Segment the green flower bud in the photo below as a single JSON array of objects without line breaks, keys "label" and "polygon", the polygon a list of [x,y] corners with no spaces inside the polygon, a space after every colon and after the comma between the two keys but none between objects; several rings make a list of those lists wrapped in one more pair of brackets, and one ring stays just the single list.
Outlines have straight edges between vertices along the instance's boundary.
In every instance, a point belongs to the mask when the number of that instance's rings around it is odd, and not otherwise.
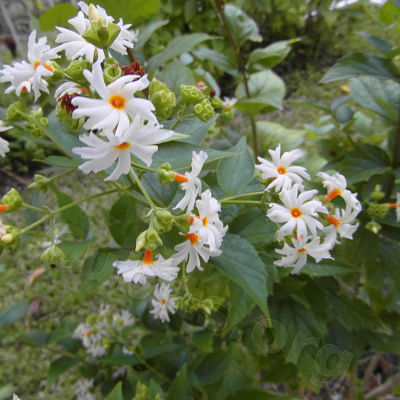
[{"label": "green flower bud", "polygon": [[214,109],[208,99],[204,99],[199,103],[194,106],[194,110],[195,114],[199,117],[199,119],[205,122],[209,121],[214,115],[215,113]]},{"label": "green flower bud", "polygon": [[171,164],[168,162],[166,162],[162,164],[159,168],[161,169],[165,169],[166,171],[170,171],[172,168]]},{"label": "green flower bud", "polygon": [[85,78],[83,74],[84,69],[89,69],[90,65],[91,64],[87,61],[81,60],[73,60],[65,70],[65,73],[75,80],[85,82]]},{"label": "green flower bud", "polygon": [[52,245],[44,251],[40,258],[40,260],[47,263],[51,265],[56,265],[65,260],[66,256],[62,250],[57,246],[56,245]]},{"label": "green flower bud", "polygon": [[43,193],[46,193],[48,189],[48,186],[51,181],[47,178],[39,174],[35,174],[34,177],[34,182],[29,185],[28,188],[35,189],[37,189]]},{"label": "green flower bud", "polygon": [[50,77],[48,79],[49,82],[58,82],[63,79],[65,78],[64,70],[57,62],[53,61],[52,60],[51,64],[53,68],[53,75]]},{"label": "green flower bud", "polygon": [[172,181],[173,183],[176,173],[175,171],[169,171],[160,168],[159,170],[158,168],[157,175],[159,180],[162,185],[169,185]]},{"label": "green flower bud", "polygon": [[233,119],[234,115],[234,111],[231,109],[229,110],[224,111],[221,113],[221,117],[222,116],[229,119],[229,120]]},{"label": "green flower bud", "polygon": [[157,210],[152,219],[152,224],[154,228],[158,231],[158,233],[162,234],[171,230],[173,226],[175,221],[172,214],[169,210]]},{"label": "green flower bud", "polygon": [[148,387],[140,382],[138,382],[137,385],[136,389],[135,396],[132,400],[151,400],[150,391]]},{"label": "green flower bud", "polygon": [[223,104],[220,98],[216,96],[214,97],[212,97],[210,101],[211,104],[214,109],[218,109],[223,107]]},{"label": "green flower bud", "polygon": [[0,246],[4,246],[8,248],[9,250],[14,251],[18,248],[20,241],[20,229],[16,228],[12,226],[9,225],[4,228],[6,228],[6,232],[5,234],[1,236],[0,245]]},{"label": "green flower bud", "polygon": [[155,106],[156,110],[162,117],[167,118],[171,117],[172,110],[176,104],[176,98],[174,93],[170,91],[168,87],[164,83],[159,81],[155,77],[151,83],[149,89],[149,98]]},{"label": "green flower bud", "polygon": [[195,86],[182,84],[180,87],[180,91],[183,99],[186,103],[193,104],[194,104],[198,103],[204,99],[205,99],[205,96],[202,91]]},{"label": "green flower bud", "polygon": [[25,119],[23,115],[19,114],[22,112],[23,113],[25,112],[25,108],[22,102],[18,101],[10,105],[7,109],[6,119],[11,122],[23,121]]},{"label": "green flower bud", "polygon": [[105,349],[106,348],[110,347],[112,343],[110,339],[108,338],[103,338],[102,341],[102,345]]},{"label": "green flower bud", "polygon": [[67,109],[62,107],[61,102],[58,102],[56,106],[57,114],[56,112],[56,117],[67,127],[78,132],[82,129],[83,125],[85,122],[85,117],[81,117],[76,119],[72,118],[72,112],[68,112]]},{"label": "green flower bud", "polygon": [[175,222],[180,232],[184,233],[184,234],[188,233],[191,225],[190,218],[191,217],[187,214],[183,214],[176,217],[175,218]]},{"label": "green flower bud", "polygon": [[157,244],[162,245],[163,243],[161,239],[158,234],[157,230],[152,228],[150,228],[145,231],[141,233],[138,237],[136,241],[136,246],[135,251],[139,251],[144,248],[148,250],[153,250],[153,251],[157,248]]},{"label": "green flower bud", "polygon": [[388,203],[379,204],[373,203],[369,203],[369,205],[367,211],[371,219],[384,219],[388,212],[390,207]]},{"label": "green flower bud", "polygon": [[121,68],[119,68],[118,64],[114,64],[107,67],[106,68],[103,74],[105,82],[107,85],[113,82],[121,76],[122,76],[122,72],[123,72]]},{"label": "green flower bud", "polygon": [[91,3],[89,6],[88,11],[88,16],[89,20],[91,23],[97,21],[98,21],[102,18],[101,17],[98,11],[96,6],[95,5]]},{"label": "green flower bud", "polygon": [[6,209],[5,212],[11,212],[16,210],[21,207],[23,202],[21,197],[19,193],[16,189],[12,188],[8,193],[3,196],[1,203],[5,205]]},{"label": "green flower bud", "polygon": [[384,198],[385,195],[384,194],[381,190],[381,189],[380,185],[376,185],[374,190],[371,194],[372,199],[378,201]]},{"label": "green flower bud", "polygon": [[95,325],[97,321],[97,316],[96,314],[92,314],[90,315],[86,318],[86,322],[91,325]]},{"label": "green flower bud", "polygon": [[366,225],[366,229],[367,229],[376,234],[378,234],[382,227],[378,222],[374,221],[369,221]]}]

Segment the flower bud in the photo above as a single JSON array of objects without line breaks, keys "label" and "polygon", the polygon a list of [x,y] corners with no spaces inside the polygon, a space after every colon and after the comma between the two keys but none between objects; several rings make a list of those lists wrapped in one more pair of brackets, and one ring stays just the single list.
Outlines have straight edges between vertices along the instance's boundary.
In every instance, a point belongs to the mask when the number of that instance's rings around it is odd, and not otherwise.
[{"label": "flower bud", "polygon": [[85,78],[83,74],[84,69],[89,69],[90,65],[91,64],[87,61],[81,60],[73,60],[65,70],[65,73],[75,80],[85,82]]},{"label": "flower bud", "polygon": [[76,119],[72,117],[72,112],[69,112],[69,108],[68,107],[64,107],[62,106],[62,102],[58,102],[56,108],[57,111],[56,116],[65,126],[73,130],[77,131],[77,132],[81,130],[85,121],[85,117],[83,116],[79,118],[76,118]]},{"label": "flower bud", "polygon": [[89,6],[88,11],[88,15],[90,23],[91,22],[99,21],[101,18],[101,17],[98,11],[96,6],[95,5],[91,3]]},{"label": "flower bud", "polygon": [[149,89],[149,97],[150,101],[155,105],[156,110],[162,117],[167,118],[171,117],[172,110],[176,104],[176,98],[174,93],[170,91],[166,84],[154,78],[151,82]]},{"label": "flower bud", "polygon": [[118,64],[114,64],[109,66],[105,69],[103,74],[105,82],[107,85],[111,83],[117,79],[121,76],[122,76],[122,69],[119,68]]},{"label": "flower bud", "polygon": [[223,104],[220,98],[216,96],[214,97],[212,97],[210,102],[212,106],[214,109],[218,109],[223,107]]},{"label": "flower bud", "polygon": [[6,207],[5,213],[6,212],[11,212],[21,207],[23,202],[21,197],[19,193],[16,189],[12,188],[7,194],[3,196],[1,203],[5,205]]},{"label": "flower bud", "polygon": [[204,99],[199,103],[194,106],[194,111],[198,118],[204,122],[208,121],[214,116],[215,112],[213,107],[208,99]]},{"label": "flower bud", "polygon": [[388,203],[379,204],[373,203],[369,203],[367,211],[370,218],[373,219],[384,219],[386,216],[388,212],[390,207]]},{"label": "flower bud", "polygon": [[164,169],[158,169],[157,174],[159,180],[162,185],[169,185],[172,181],[173,183],[176,173],[175,171],[168,171]]},{"label": "flower bud", "polygon": [[378,234],[382,227],[378,222],[374,221],[369,221],[366,225],[366,229],[367,229],[374,233],[374,234]]},{"label": "flower bud", "polygon": [[385,196],[381,189],[380,185],[376,185],[374,190],[371,194],[372,199],[377,201],[381,200]]},{"label": "flower bud", "polygon": [[171,230],[173,226],[175,221],[172,214],[169,210],[157,210],[152,220],[153,227],[158,231],[158,233],[162,234]]},{"label": "flower bud", "polygon": [[6,119],[11,122],[15,122],[22,121],[25,119],[21,112],[23,113],[25,112],[25,108],[22,102],[18,101],[10,105],[7,109]]},{"label": "flower bud", "polygon": [[183,214],[176,217],[175,218],[175,222],[180,232],[184,233],[184,234],[188,233],[191,225],[190,220],[190,216],[187,214]]},{"label": "flower bud", "polygon": [[52,245],[44,251],[40,258],[40,260],[49,264],[53,264],[56,265],[65,260],[66,258],[65,254],[58,246],[54,245]]},{"label": "flower bud", "polygon": [[162,245],[163,243],[161,239],[158,234],[157,230],[153,229],[154,228],[150,228],[145,231],[141,233],[138,237],[136,241],[136,246],[135,251],[139,251],[144,248],[148,250],[154,250],[157,248],[157,244]]},{"label": "flower bud", "polygon": [[48,189],[48,184],[49,186],[50,181],[49,179],[39,174],[35,174],[33,183],[31,183],[28,187],[28,188],[33,189],[37,189],[43,193],[46,193]]},{"label": "flower bud", "polygon": [[15,238],[13,234],[9,233],[6,234],[1,237],[1,241],[6,244],[10,244]]},{"label": "flower bud", "polygon": [[199,103],[199,102],[205,98],[205,96],[203,92],[195,86],[182,84],[180,87],[180,91],[183,99],[186,103],[193,104]]}]

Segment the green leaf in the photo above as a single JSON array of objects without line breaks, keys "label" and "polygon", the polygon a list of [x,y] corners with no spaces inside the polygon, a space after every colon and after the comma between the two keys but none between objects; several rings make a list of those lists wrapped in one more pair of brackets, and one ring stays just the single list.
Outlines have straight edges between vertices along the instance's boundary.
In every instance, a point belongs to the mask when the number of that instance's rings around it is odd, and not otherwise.
[{"label": "green leaf", "polygon": [[24,299],[13,304],[3,310],[0,314],[0,326],[6,326],[11,324],[17,320],[23,317],[27,311],[29,307],[29,303],[28,300]]},{"label": "green leaf", "polygon": [[124,398],[122,390],[122,381],[118,382],[111,392],[109,393],[105,399],[106,400],[124,400]]},{"label": "green leaf", "polygon": [[108,220],[108,225],[112,236],[117,243],[123,247],[134,247],[134,244],[139,233],[136,211],[136,201],[128,195],[124,195],[117,200],[111,208]]},{"label": "green leaf", "polygon": [[10,399],[14,392],[15,393],[17,390],[17,388],[9,384],[5,384],[7,385],[1,387],[0,390],[0,400],[6,400]]},{"label": "green leaf", "polygon": [[379,147],[368,144],[363,144],[359,145],[356,145],[353,150],[346,155],[346,156],[328,163],[324,166],[323,170],[335,169],[348,178],[347,183],[351,184],[367,180],[369,178],[375,175],[379,175],[384,173],[390,169],[390,160],[386,152]]},{"label": "green leaf", "polygon": [[217,266],[221,273],[229,278],[247,292],[260,308],[265,315],[269,318],[269,312],[267,302],[268,293],[267,282],[267,273],[264,264],[251,244],[247,241],[239,236],[231,234],[227,234],[223,241],[221,248],[222,252],[221,256],[213,259],[213,263]]},{"label": "green leaf", "polygon": [[372,77],[362,77],[357,79],[351,79],[349,84],[351,92],[355,101],[362,106],[367,108],[379,114],[392,120],[397,121],[398,110],[400,106],[400,86],[397,82],[391,81],[385,81]]},{"label": "green leaf", "polygon": [[175,93],[177,97],[177,103],[181,97],[180,90],[181,84],[193,85],[197,84],[192,70],[185,66],[178,60],[173,60],[172,62],[168,63],[166,67],[161,70],[157,77],[161,81],[167,85],[169,89]]},{"label": "green leaf", "polygon": [[254,175],[254,161],[247,147],[246,138],[242,137],[236,145],[229,150],[233,152],[239,153],[239,155],[221,160],[218,165],[217,176],[219,185],[227,197],[237,192],[251,181]]},{"label": "green leaf", "polygon": [[165,25],[170,21],[166,20],[160,20],[162,21],[157,21],[147,24],[141,29],[140,30],[140,34],[138,40],[135,44],[134,47],[134,51],[137,51],[141,49],[147,42],[150,38],[153,33],[159,28]]},{"label": "green leaf", "polygon": [[60,156],[50,156],[40,161],[43,163],[47,164],[51,166],[62,168],[76,168],[79,164],[77,161],[66,157]]},{"label": "green leaf", "polygon": [[151,72],[158,68],[164,64],[168,61],[186,52],[189,52],[194,49],[195,46],[207,40],[212,39],[212,37],[207,34],[203,33],[192,33],[194,34],[185,35],[175,38],[169,42],[166,48],[162,52],[155,55],[149,60],[145,71]]},{"label": "green leaf", "polygon": [[132,354],[126,354],[121,350],[114,350],[111,356],[106,357],[102,357],[101,361],[103,363],[120,366],[129,365],[135,365],[139,363],[139,360]]},{"label": "green leaf", "polygon": [[354,113],[351,108],[348,105],[344,104],[338,107],[337,107],[335,111],[334,110],[335,117],[339,123],[344,124],[345,124],[351,120],[353,119]]},{"label": "green leaf", "polygon": [[247,40],[255,42],[262,42],[262,37],[260,36],[258,27],[255,21],[251,18],[240,8],[231,4],[226,4],[224,8],[225,16],[230,26],[231,35],[232,34],[237,45],[240,46]]},{"label": "green leaf", "polygon": [[255,400],[290,400],[293,398],[291,397],[278,395],[278,394],[268,392],[259,390],[257,389],[249,389],[247,390],[240,390],[236,392],[230,396],[225,399],[228,400],[250,400],[248,399]]},{"label": "green leaf", "polygon": [[175,196],[178,189],[178,185],[176,183],[168,185],[162,185],[159,181],[157,175],[154,173],[145,173],[142,177],[142,182],[146,190],[153,200],[164,207],[166,207],[171,203]]},{"label": "green leaf", "polygon": [[235,58],[230,57],[227,55],[216,51],[206,47],[203,47],[199,49],[192,52],[200,61],[211,60],[217,68],[235,77],[239,76],[237,61]]},{"label": "green leaf", "polygon": [[216,382],[221,379],[232,359],[226,351],[221,349],[218,349],[210,353],[199,357],[194,368],[197,379],[201,385],[205,385]]},{"label": "green leaf", "polygon": [[69,19],[76,16],[77,12],[76,8],[71,4],[64,3],[60,4],[57,4],[52,7],[48,9],[40,16],[39,21],[39,25],[41,30],[46,31],[50,31],[54,30],[56,26],[65,27],[69,27],[70,29],[70,24],[68,22]]},{"label": "green leaf", "polygon": [[85,0],[85,2],[89,4],[91,3],[99,5],[105,9],[108,15],[110,15],[114,17],[117,22],[121,17],[125,24],[130,23],[134,26],[153,15],[157,13],[160,8],[159,0],[117,0],[119,1],[111,0]]},{"label": "green leaf", "polygon": [[46,384],[47,386],[51,386],[54,382],[55,383],[59,376],[73,366],[79,363],[79,358],[61,357],[52,362],[49,369],[47,377]]},{"label": "green leaf", "polygon": [[368,53],[355,53],[341,59],[340,61],[331,68],[328,71],[323,77],[320,82],[325,83],[366,75],[374,76],[383,79],[396,79],[396,74],[388,60]]},{"label": "green leaf", "polygon": [[172,383],[168,393],[167,400],[177,400],[175,399],[184,400],[192,400],[190,383],[188,377],[187,366],[185,363],[179,371],[176,377]]},{"label": "green leaf", "polygon": [[247,98],[245,88],[243,83],[240,83],[237,88],[234,96],[239,99],[235,104],[235,108],[243,112],[254,116],[258,113],[263,112],[268,112],[273,110],[282,108],[282,102],[285,95],[285,85],[281,78],[277,76],[274,72],[269,70],[260,72],[251,75],[248,82],[250,98]]},{"label": "green leaf", "polygon": [[250,73],[256,72],[272,68],[284,60],[291,51],[292,44],[298,42],[298,39],[292,39],[288,40],[276,42],[262,49],[257,49],[252,52],[249,57],[248,64],[247,68]]},{"label": "green leaf", "polygon": [[391,50],[392,50],[392,45],[386,41],[379,38],[366,32],[358,32],[358,34],[365,38],[369,43],[384,54],[385,54]]},{"label": "green leaf", "polygon": [[305,130],[293,129],[286,128],[278,123],[274,123],[265,121],[257,121],[256,125],[258,134],[262,148],[264,154],[270,149],[275,149],[280,143],[282,148],[282,152],[291,150],[300,146],[304,139],[306,132]]},{"label": "green leaf", "polygon": [[[67,224],[70,231],[75,237],[83,240],[87,236],[89,229],[89,221],[86,215],[78,205],[76,205],[61,212],[62,217],[64,222]],[[73,202],[73,199],[69,196],[55,189],[54,190],[57,197],[60,208],[70,204]]]},{"label": "green leaf", "polygon": [[382,23],[386,25],[390,25],[394,23],[400,16],[400,8],[395,5],[395,1],[386,1],[382,6],[380,10],[380,13],[379,18]]}]

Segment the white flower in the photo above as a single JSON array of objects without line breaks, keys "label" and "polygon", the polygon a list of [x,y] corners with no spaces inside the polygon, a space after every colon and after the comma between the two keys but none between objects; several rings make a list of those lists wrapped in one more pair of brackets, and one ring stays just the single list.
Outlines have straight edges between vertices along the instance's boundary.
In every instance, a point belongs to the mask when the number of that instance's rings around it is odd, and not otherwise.
[{"label": "white flower", "polygon": [[50,50],[50,46],[46,45],[47,39],[46,37],[40,38],[36,44],[36,30],[33,30],[29,37],[28,44],[28,54],[27,54],[29,62],[24,61],[14,63],[14,67],[7,66],[2,70],[0,72],[3,75],[0,79],[1,82],[10,82],[11,86],[5,91],[8,93],[15,90],[18,96],[23,89],[29,91],[32,89],[35,95],[35,102],[40,95],[40,90],[49,93],[48,84],[43,78],[47,78],[53,75],[54,69],[51,60],[59,57],[54,50]]},{"label": "white flower", "polygon": [[[84,75],[91,85],[101,98],[92,98],[79,96],[72,99],[72,105],[79,107],[73,111],[72,118],[89,117],[85,123],[83,128],[92,129],[103,129],[107,128],[112,129],[116,128],[116,135],[120,136],[128,129],[130,121],[129,116],[132,120],[137,116],[141,117],[143,121],[147,120],[151,122],[157,123],[157,119],[152,112],[156,109],[150,100],[134,97],[134,92],[144,90],[149,84],[147,76],[129,75],[122,76],[107,86],[104,81],[101,64],[98,60],[93,66],[93,72],[85,70]],[[136,78],[140,78],[135,81],[132,80]]]},{"label": "white flower", "polygon": [[285,256],[281,260],[273,262],[275,265],[283,267],[294,267],[292,274],[297,273],[306,263],[307,259],[307,255],[309,255],[315,259],[317,263],[323,259],[329,258],[332,259],[329,253],[330,248],[329,244],[320,244],[320,237],[314,237],[311,242],[307,243],[309,238],[307,236],[304,240],[297,240],[292,238],[293,247],[291,247],[285,242],[283,249],[276,249],[276,252]]},{"label": "white flower", "polygon": [[91,346],[92,341],[91,337],[93,333],[93,329],[91,325],[87,323],[80,323],[75,330],[72,337],[75,338],[81,339],[84,346],[87,347]]},{"label": "white flower", "polygon": [[[9,150],[9,144],[4,138],[3,140],[0,136],[0,155],[1,157],[5,157],[5,155]],[[3,132],[7,130],[12,128],[12,126],[4,126],[4,122],[0,120],[0,132]]]},{"label": "white flower", "polygon": [[201,199],[197,200],[196,205],[200,216],[191,216],[191,227],[188,233],[194,233],[200,236],[204,240],[204,244],[208,245],[213,253],[215,251],[221,246],[222,240],[228,228],[227,226],[224,227],[222,222],[220,221],[218,213],[221,209],[221,206],[217,200],[212,197],[210,190],[207,190],[201,194]]},{"label": "white flower", "polygon": [[123,174],[128,174],[131,166],[131,154],[142,160],[148,167],[151,163],[153,154],[159,149],[156,144],[170,137],[174,131],[161,131],[159,125],[150,123],[144,124],[138,116],[123,134],[118,137],[114,135],[112,131],[105,129],[102,133],[106,135],[107,140],[102,139],[92,132],[88,135],[81,135],[80,140],[89,147],[83,147],[73,148],[73,152],[79,155],[84,159],[91,160],[84,163],[78,167],[85,173],[104,171],[113,165],[117,159],[118,163],[113,172],[104,181],[116,180]]},{"label": "white flower", "polygon": [[13,399],[11,400],[20,400],[20,398],[15,394],[13,394]]},{"label": "white flower", "polygon": [[174,209],[178,208],[183,210],[187,207],[186,213],[190,214],[193,210],[196,198],[201,194],[201,190],[202,186],[201,181],[198,177],[200,173],[205,161],[208,157],[207,153],[200,151],[199,154],[192,152],[191,172],[186,172],[185,175],[177,174],[176,173],[175,180],[182,183],[181,188],[185,191],[185,195],[180,201],[174,208]]},{"label": "white flower", "polygon": [[351,207],[359,211],[362,209],[361,205],[359,201],[356,197],[357,195],[346,189],[347,183],[345,177],[337,172],[334,177],[322,172],[320,172],[316,175],[323,179],[323,186],[327,189],[328,193],[326,196],[327,199],[332,200],[337,196],[341,196],[345,202],[347,206]]},{"label": "white flower", "polygon": [[134,46],[133,42],[138,42],[138,35],[139,31],[137,30],[133,31],[129,30],[132,24],[124,24],[121,18],[117,24],[121,30],[119,34],[110,47],[110,49],[114,50],[123,55],[127,55],[127,48],[133,48]]},{"label": "white flower", "polygon": [[149,250],[145,250],[145,252],[143,260],[137,260],[117,261],[113,263],[113,266],[118,269],[118,274],[122,274],[124,281],[129,282],[139,283],[143,285],[147,283],[147,277],[152,277],[157,276],[164,280],[169,281],[175,280],[180,269],[173,265],[173,259],[169,259],[165,260],[161,255],[158,255],[158,259],[154,261],[153,258],[153,251]]},{"label": "white flower", "polygon": [[69,81],[60,85],[55,92],[54,96],[57,100],[67,94],[77,94],[82,95],[82,93],[88,94],[86,93],[88,93],[86,89],[79,87],[77,83]]},{"label": "white flower", "polygon": [[297,183],[302,190],[302,184],[303,178],[308,180],[311,178],[304,167],[296,166],[291,166],[291,164],[299,158],[303,156],[303,152],[298,149],[289,152],[285,152],[281,157],[281,147],[280,145],[274,150],[268,150],[272,158],[272,162],[266,160],[258,156],[258,160],[261,164],[255,166],[262,171],[261,178],[264,179],[273,179],[273,181],[267,186],[265,190],[275,188],[276,192],[279,192],[283,189],[290,189],[293,183]]},{"label": "white flower", "polygon": [[359,212],[359,210],[348,207],[344,208],[346,209],[336,209],[334,215],[330,215],[327,220],[331,225],[324,228],[323,230],[326,234],[326,237],[324,243],[330,244],[330,248],[333,248],[335,244],[340,243],[337,239],[337,234],[342,238],[352,239],[354,233],[358,228],[359,224],[357,223],[353,225],[352,223],[355,219]]},{"label": "white flower", "polygon": [[228,106],[232,106],[237,102],[237,98],[233,97],[230,97],[224,96],[222,100],[222,102],[223,106],[227,107]]},{"label": "white flower", "polygon": [[127,310],[122,310],[120,314],[115,317],[116,320],[121,322],[122,323],[122,327],[130,326],[134,324],[135,321],[131,313]]},{"label": "white flower", "polygon": [[169,323],[170,319],[168,313],[174,314],[176,309],[176,303],[177,298],[173,297],[170,297],[172,290],[168,284],[162,283],[160,287],[157,283],[155,286],[153,296],[154,294],[154,299],[152,299],[153,310],[150,311],[154,316],[155,319],[161,319],[162,322],[168,321]]},{"label": "white flower", "polygon": [[188,273],[192,272],[197,267],[200,271],[204,271],[201,265],[200,257],[206,262],[208,262],[210,256],[219,256],[222,252],[219,250],[215,250],[212,252],[209,248],[204,246],[204,240],[201,240],[200,236],[194,233],[189,233],[185,235],[188,240],[175,246],[174,250],[178,252],[172,256],[177,266],[183,261],[189,260],[188,261],[186,269]]},{"label": "white flower", "polygon": [[277,238],[279,242],[285,236],[289,235],[296,228],[296,234],[299,240],[308,236],[307,233],[307,226],[315,237],[317,234],[316,229],[323,229],[323,224],[313,217],[318,217],[318,212],[324,213],[328,214],[328,210],[324,207],[320,201],[316,200],[307,201],[319,192],[316,190],[312,190],[303,192],[298,195],[299,185],[295,184],[292,189],[287,190],[285,189],[282,190],[281,199],[285,207],[272,202],[266,216],[271,219],[271,221],[280,223],[287,222],[280,229]]},{"label": "white flower", "polygon": [[89,393],[89,388],[90,390],[93,386],[93,379],[88,380],[86,379],[80,379],[77,383],[77,388],[75,392],[75,393],[77,400],[95,400],[95,398],[93,394]]}]

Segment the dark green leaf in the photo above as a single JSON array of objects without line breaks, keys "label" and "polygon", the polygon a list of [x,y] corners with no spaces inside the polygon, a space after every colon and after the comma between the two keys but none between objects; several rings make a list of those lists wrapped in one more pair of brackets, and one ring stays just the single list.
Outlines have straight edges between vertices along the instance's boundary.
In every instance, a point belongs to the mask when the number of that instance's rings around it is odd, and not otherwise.
[{"label": "dark green leaf", "polygon": [[171,203],[175,196],[179,186],[175,183],[167,185],[162,185],[159,181],[155,173],[145,173],[142,177],[142,182],[146,190],[155,202],[159,204],[164,207],[166,207]]},{"label": "dark green leaf", "polygon": [[343,80],[364,75],[374,76],[381,79],[396,79],[396,75],[389,61],[384,58],[378,57],[374,55],[365,53],[355,53],[343,58],[328,71],[321,80],[321,83],[327,83],[339,80]]},{"label": "dark green leaf", "polygon": [[58,156],[49,156],[42,160],[41,161],[41,162],[49,165],[52,166],[63,168],[76,168],[79,164],[77,161],[66,157]]},{"label": "dark green leaf", "polygon": [[228,399],[225,400],[250,400],[248,399],[255,400],[290,400],[293,398],[291,397],[278,395],[278,394],[268,392],[259,390],[257,389],[251,389],[247,390],[240,390],[236,392],[232,395],[226,398]]},{"label": "dark green leaf", "polygon": [[117,383],[113,389],[107,396],[105,399],[106,400],[124,400],[124,398],[122,390],[122,383],[121,381]]},{"label": "dark green leaf", "polygon": [[153,71],[161,66],[168,61],[186,52],[193,50],[196,45],[212,38],[212,37],[204,33],[194,33],[192,34],[180,36],[171,40],[167,46],[162,52],[155,55],[149,60],[146,69],[149,72]]},{"label": "dark green leaf", "polygon": [[147,42],[153,33],[159,28],[165,25],[170,21],[166,20],[160,20],[162,21],[157,21],[147,24],[142,28],[144,29],[140,29],[140,34],[138,40],[135,44],[134,49],[134,51],[137,51],[141,49]]},{"label": "dark green leaf", "polygon": [[170,90],[174,92],[177,96],[177,103],[181,97],[180,92],[180,88],[181,84],[192,85],[196,83],[193,72],[191,69],[185,66],[178,60],[174,60],[161,70],[157,77],[161,81],[167,85]]},{"label": "dark green leaf", "polygon": [[239,75],[237,63],[237,60],[225,54],[221,53],[206,47],[203,47],[194,51],[193,54],[202,61],[209,60],[214,63],[217,68],[233,76],[237,76]]},{"label": "dark green leaf", "polygon": [[222,159],[219,163],[217,172],[218,182],[221,188],[227,197],[237,192],[251,181],[254,175],[254,161],[247,147],[246,139],[243,136],[238,143],[229,150],[235,153],[239,153],[239,155],[233,157]]},{"label": "dark green leaf", "polygon": [[192,400],[190,383],[187,374],[187,366],[185,363],[179,371],[176,377],[172,383],[168,393],[167,400],[177,400],[175,399],[184,400]]},{"label": "dark green leaf", "polygon": [[227,234],[223,241],[221,249],[223,254],[212,261],[218,267],[222,274],[226,276],[246,291],[256,303],[268,318],[269,312],[267,302],[268,293],[267,282],[267,273],[264,264],[251,244],[247,241],[239,236],[231,234]]},{"label": "dark green leaf", "polygon": [[79,358],[60,357],[52,362],[49,369],[46,382],[47,386],[51,386],[54,382],[55,383],[59,376],[70,368],[75,365],[79,362]]},{"label": "dark green leaf", "polygon": [[0,314],[0,326],[6,326],[11,324],[17,320],[24,316],[28,309],[29,305],[29,304],[28,300],[24,299],[13,304],[3,310]]},{"label": "dark green leaf", "polygon": [[229,364],[232,360],[228,353],[222,349],[218,349],[213,352],[200,357],[200,360],[197,361],[194,369],[197,378],[200,384],[204,385],[212,383],[217,381],[221,379],[227,368]]},{"label": "dark green leaf", "polygon": [[366,32],[357,32],[362,36],[372,45],[377,49],[383,53],[385,54],[386,53],[393,49],[392,48],[391,44],[386,41],[379,38]]},{"label": "dark green leaf", "polygon": [[39,21],[39,25],[42,31],[49,31],[54,30],[56,26],[65,27],[70,27],[68,20],[71,18],[76,16],[77,12],[76,8],[71,4],[64,3],[60,3],[55,5],[47,10],[40,16]]}]

